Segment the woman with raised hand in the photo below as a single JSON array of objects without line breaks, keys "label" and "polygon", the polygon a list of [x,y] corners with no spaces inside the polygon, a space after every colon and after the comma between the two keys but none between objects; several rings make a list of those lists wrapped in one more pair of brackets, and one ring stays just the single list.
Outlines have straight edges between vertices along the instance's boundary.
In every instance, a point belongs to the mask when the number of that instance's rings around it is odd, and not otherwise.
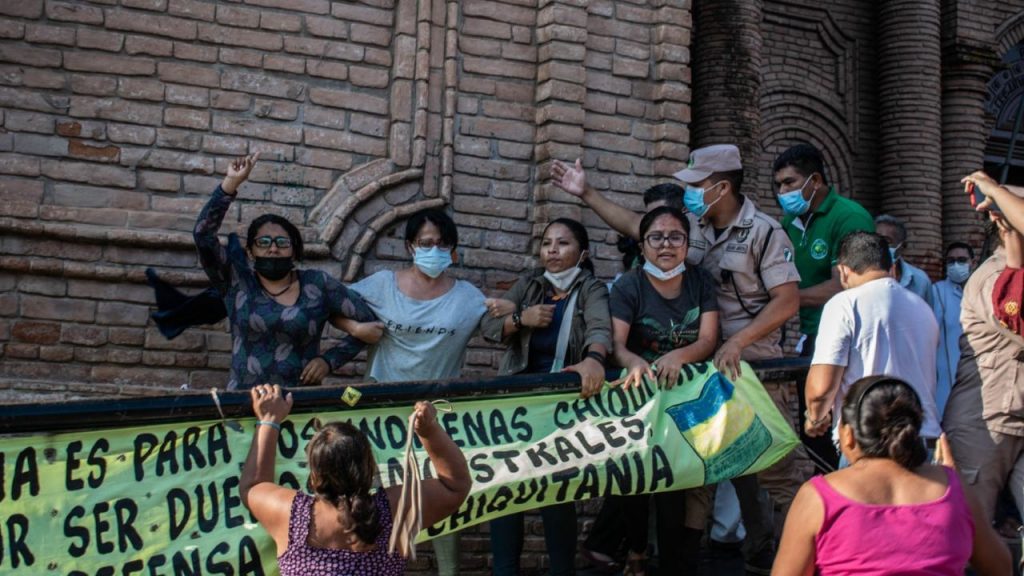
[{"label": "woman with raised hand", "polygon": [[[964,490],[954,468],[927,464],[927,448],[920,434],[923,417],[921,403],[914,389],[904,381],[888,376],[869,376],[857,381],[845,396],[839,430],[840,451],[852,465],[828,475],[814,477],[800,489],[790,509],[772,572],[773,576],[792,576],[856,574],[870,576],[917,574],[962,576],[968,561],[979,576],[1011,574],[1009,549],[1000,541],[972,495]],[[948,456],[948,446],[942,437],[939,452]]]},{"label": "woman with raised hand", "polygon": [[[644,265],[627,272],[613,285],[610,302],[615,361],[627,371],[621,381],[624,387],[641,386],[645,377],[669,389],[678,383],[683,364],[708,361],[719,340],[718,308],[714,280],[700,267],[686,268],[685,261],[688,247],[689,221],[681,211],[673,207],[657,207],[643,216],[639,227]],[[696,559],[703,528],[688,524],[685,512],[687,490],[655,494],[660,572],[675,575],[697,573]],[[646,574],[648,538],[648,503],[651,495],[611,496],[604,504],[610,510],[622,509],[629,551],[624,574],[636,576]],[[594,559],[596,551],[607,559],[614,551],[607,548],[608,534],[592,532],[583,551],[584,556]],[[613,523],[599,521],[594,523],[615,528]]]},{"label": "woman with raised hand", "polygon": [[348,336],[332,349],[320,352],[320,339],[325,323],[331,318],[356,320],[346,324],[353,333],[372,333],[374,314],[358,297],[351,294],[341,283],[319,270],[295,269],[295,263],[303,258],[303,242],[298,229],[284,217],[265,213],[249,225],[244,249],[235,234],[229,235],[227,248],[220,243],[217,234],[241,184],[247,179],[258,159],[258,153],[232,161],[223,180],[199,215],[193,232],[201,265],[223,298],[231,327],[233,352],[228,389],[249,388],[263,382],[286,385],[319,384],[331,369],[337,369],[361,351],[363,344]]},{"label": "woman with raised hand", "polygon": [[[404,574],[405,559],[396,553],[388,553],[388,542],[393,520],[392,511],[396,509],[402,489],[401,485],[371,491],[378,469],[368,438],[349,422],[335,422],[324,425],[310,441],[306,449],[309,473],[306,485],[308,493],[275,484],[275,463],[280,425],[289,415],[293,403],[291,394],[282,397],[280,386],[263,384],[251,389],[253,410],[258,420],[254,437],[240,480],[241,501],[276,542],[280,575],[287,576],[367,574],[377,576],[391,576]],[[421,480],[422,526],[429,526],[444,519],[459,508],[469,493],[471,482],[467,463],[462,453],[437,421],[435,408],[429,402],[417,402],[412,431],[418,436],[436,472],[436,478]]]},{"label": "woman with raised hand", "polygon": [[[593,265],[589,258],[589,238],[585,227],[576,220],[561,217],[551,222],[544,231],[539,255],[541,267],[520,278],[500,300],[487,300],[490,313],[481,322],[481,332],[486,339],[507,344],[507,349],[501,362],[500,375],[570,371],[578,373],[582,380],[581,396],[588,397],[600,391],[604,383],[605,359],[611,347],[611,336],[607,287],[593,275]],[[569,576],[574,573],[577,527],[575,503],[569,502],[541,508],[550,576]],[[491,522],[491,539],[494,576],[511,576],[519,573],[519,562],[523,547],[523,512],[499,518]]]}]

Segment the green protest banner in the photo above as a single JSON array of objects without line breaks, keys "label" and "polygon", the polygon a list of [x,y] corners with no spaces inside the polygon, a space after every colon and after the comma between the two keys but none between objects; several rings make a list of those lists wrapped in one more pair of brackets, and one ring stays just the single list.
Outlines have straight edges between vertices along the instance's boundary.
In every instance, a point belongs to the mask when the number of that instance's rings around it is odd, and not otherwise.
[{"label": "green protest banner", "polygon": [[[4,438],[0,455],[0,574],[129,575],[276,575],[275,545],[240,503],[239,476],[253,433],[253,420],[196,421],[146,427]],[[736,382],[730,382],[709,364],[686,365],[679,386],[661,391],[647,383],[629,391],[610,388],[587,400],[565,393],[456,401],[453,413],[439,414],[439,420],[466,455],[474,483],[470,496],[457,513],[421,533],[420,540],[468,527],[507,514],[554,503],[621,494],[647,493],[698,486],[765,469],[790,451],[798,441],[748,366]],[[377,455],[382,484],[400,483],[409,406],[292,415],[282,426],[278,447],[279,483],[301,489],[306,480],[304,447],[315,432],[314,418],[350,421],[368,435]],[[421,452],[421,473],[428,478],[434,473],[428,458]]]}]

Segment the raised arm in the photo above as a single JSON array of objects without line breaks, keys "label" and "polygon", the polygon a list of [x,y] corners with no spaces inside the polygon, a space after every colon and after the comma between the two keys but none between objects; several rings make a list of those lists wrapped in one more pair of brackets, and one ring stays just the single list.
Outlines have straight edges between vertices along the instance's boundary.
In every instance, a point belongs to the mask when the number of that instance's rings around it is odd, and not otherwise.
[{"label": "raised arm", "polygon": [[295,491],[278,485],[274,483],[276,450],[280,424],[286,419],[292,407],[293,399],[290,393],[283,397],[280,386],[263,384],[250,389],[253,409],[257,419],[255,434],[240,479],[240,491],[241,501],[274,539],[277,544],[279,555],[287,548],[289,514]]},{"label": "raised arm", "polygon": [[1019,231],[1024,232],[1024,193],[1024,189],[1013,186],[1003,186],[982,171],[977,171],[961,179],[965,186],[965,191],[971,192],[970,187],[975,186],[986,196],[986,200],[975,208],[978,210],[997,210],[1002,213],[1010,226]]},{"label": "raised arm", "polygon": [[558,160],[554,161],[551,168],[552,179],[555,185],[570,194],[579,198],[598,214],[600,218],[612,228],[621,234],[639,240],[639,227],[642,217],[638,214],[609,200],[586,183],[586,177],[580,158],[572,165],[566,164]]},{"label": "raised arm", "polygon": [[[423,480],[421,485],[422,523],[424,527],[433,525],[457,511],[468,495],[472,485],[467,462],[462,452],[436,420],[436,408],[428,402],[421,401],[416,404],[415,410],[414,431],[421,441],[435,469],[437,477]],[[401,491],[401,484],[387,488],[387,493],[392,510],[396,510]]]},{"label": "raised arm", "polygon": [[238,188],[248,177],[258,158],[258,153],[234,160],[230,165],[226,175],[198,216],[193,233],[194,241],[197,247],[201,265],[213,283],[222,286],[226,285],[230,280],[225,249],[221,244],[217,235],[227,210],[234,199]]}]

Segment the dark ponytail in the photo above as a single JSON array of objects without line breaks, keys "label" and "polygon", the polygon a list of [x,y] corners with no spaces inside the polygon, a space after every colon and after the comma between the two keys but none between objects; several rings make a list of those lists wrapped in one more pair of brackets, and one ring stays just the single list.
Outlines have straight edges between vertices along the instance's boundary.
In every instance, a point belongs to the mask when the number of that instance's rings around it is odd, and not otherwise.
[{"label": "dark ponytail", "polygon": [[903,381],[889,376],[871,376],[858,380],[847,393],[842,406],[843,421],[852,427],[857,444],[865,456],[891,459],[907,469],[913,469],[923,464],[927,458],[927,453],[919,434],[923,420],[923,411],[919,397],[910,385]]},{"label": "dark ponytail", "polygon": [[316,434],[307,447],[307,454],[310,474],[306,485],[310,493],[335,505],[338,509],[341,525],[348,531],[355,533],[359,540],[368,545],[374,544],[381,531],[380,520],[376,505],[370,493],[377,470],[371,446],[365,435],[348,422],[334,422],[326,425]]}]

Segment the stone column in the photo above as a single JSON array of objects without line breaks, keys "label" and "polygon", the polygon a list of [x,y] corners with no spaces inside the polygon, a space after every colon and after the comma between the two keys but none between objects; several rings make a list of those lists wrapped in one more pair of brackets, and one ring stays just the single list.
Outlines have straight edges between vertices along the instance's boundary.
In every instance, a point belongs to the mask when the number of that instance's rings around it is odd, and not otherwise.
[{"label": "stone column", "polygon": [[940,41],[940,0],[882,0],[878,5],[878,83],[880,132],[877,183],[883,212],[899,217],[907,223],[910,244],[907,251],[909,259],[934,275],[938,273],[942,242],[942,133],[941,52]]},{"label": "stone column", "polygon": [[760,97],[763,42],[761,27],[763,16],[763,0],[697,0],[694,10],[695,47],[693,62],[693,82],[695,91],[691,148],[728,143],[738,145],[744,162],[745,181],[748,185],[756,182],[759,171],[761,114],[760,109]]},{"label": "stone column", "polygon": [[944,245],[957,240],[967,242],[979,250],[984,242],[984,220],[971,206],[965,195],[960,181],[963,176],[982,167],[983,156],[990,130],[989,124],[980,120],[986,117],[984,106],[986,95],[986,84],[993,72],[994,54],[971,49],[958,45],[946,47],[944,58],[942,106],[942,226]]}]

